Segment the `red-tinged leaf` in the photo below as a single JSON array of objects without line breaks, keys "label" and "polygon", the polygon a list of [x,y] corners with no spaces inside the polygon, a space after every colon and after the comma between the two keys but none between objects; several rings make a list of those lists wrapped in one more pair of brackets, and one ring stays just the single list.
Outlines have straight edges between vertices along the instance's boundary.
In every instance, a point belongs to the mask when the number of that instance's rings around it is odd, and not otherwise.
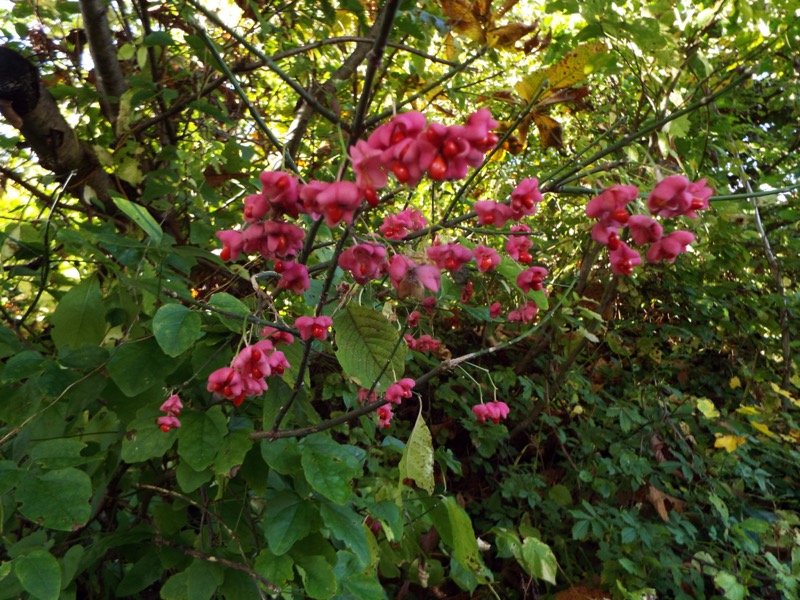
[{"label": "red-tinged leaf", "polygon": [[466,36],[475,42],[483,44],[486,41],[484,29],[487,22],[487,18],[489,13],[489,2],[473,2],[469,0],[441,0],[440,4],[451,25],[457,32]]},{"label": "red-tinged leaf", "polygon": [[537,108],[558,103],[563,103],[574,104],[579,108],[585,108],[586,104],[583,99],[589,95],[589,86],[582,86],[577,88],[566,88],[554,92],[535,105]]}]

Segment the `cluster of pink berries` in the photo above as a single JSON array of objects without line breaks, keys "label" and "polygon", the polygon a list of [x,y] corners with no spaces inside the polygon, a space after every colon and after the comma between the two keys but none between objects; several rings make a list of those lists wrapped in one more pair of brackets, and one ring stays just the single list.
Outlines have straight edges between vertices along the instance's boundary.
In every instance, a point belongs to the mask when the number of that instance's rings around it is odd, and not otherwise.
[{"label": "cluster of pink berries", "polygon": [[[390,404],[400,404],[404,398],[410,398],[416,382],[410,378],[404,378],[390,385],[389,385],[384,395],[385,400],[389,403],[377,408],[376,412],[379,420],[378,424],[380,428],[386,428],[390,427],[393,414]],[[373,390],[370,394],[369,390],[363,388],[358,391],[358,403],[373,402],[378,399],[378,393]]]},{"label": "cluster of pink berries", "polygon": [[672,263],[679,254],[683,253],[695,238],[691,232],[679,230],[664,235],[663,228],[654,217],[670,218],[680,216],[697,217],[696,211],[707,209],[712,192],[705,179],[692,183],[682,175],[670,175],[657,184],[648,197],[647,206],[651,215],[631,215],[626,206],[639,195],[637,186],[616,185],[609,187],[589,202],[586,208],[587,216],[598,219],[592,230],[592,239],[609,247],[612,271],[616,274],[631,275],[633,267],[642,263],[641,255],[619,238],[620,228],[627,227],[636,246],[651,244],[645,256],[649,262],[656,263],[665,260]]},{"label": "cluster of pink berries", "polygon": [[178,395],[173,394],[161,405],[159,410],[166,413],[165,415],[157,418],[156,422],[160,429],[165,433],[181,427],[180,420],[177,418],[184,407]]},{"label": "cluster of pink berries", "polygon": [[271,339],[265,339],[242,349],[233,360],[230,366],[218,369],[209,375],[207,385],[207,390],[220,395],[229,400],[237,407],[242,403],[245,397],[258,396],[268,389],[266,377],[283,374],[290,365],[283,352],[275,350],[275,345]]},{"label": "cluster of pink berries", "polygon": [[505,419],[509,413],[509,408],[506,403],[499,401],[494,401],[476,405],[472,407],[472,411],[476,416],[479,422],[484,422],[488,419],[497,424],[501,419]]}]

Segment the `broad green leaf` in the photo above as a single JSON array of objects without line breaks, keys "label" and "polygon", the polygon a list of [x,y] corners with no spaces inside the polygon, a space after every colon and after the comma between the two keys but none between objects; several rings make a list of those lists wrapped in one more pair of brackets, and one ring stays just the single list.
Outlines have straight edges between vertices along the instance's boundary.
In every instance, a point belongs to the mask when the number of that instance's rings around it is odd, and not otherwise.
[{"label": "broad green leaf", "polygon": [[264,460],[270,468],[283,475],[289,475],[297,472],[302,469],[300,448],[297,440],[293,439],[280,438],[272,441],[264,439],[261,443],[261,453]]},{"label": "broad green leaf", "polygon": [[[160,243],[163,235],[163,231],[152,215],[148,212],[146,208],[138,204],[133,203],[121,196],[113,195],[112,199],[115,205],[145,232],[156,244]],[[127,181],[137,184],[136,179],[141,179],[141,173],[138,163],[132,158],[125,161],[121,167],[124,171],[120,176]]]},{"label": "broad green leaf", "polygon": [[176,429],[163,433],[156,423],[157,414],[151,409],[144,408],[137,412],[137,418],[129,423],[124,437],[122,441],[121,459],[128,463],[142,462],[163,456],[175,442],[177,435]]},{"label": "broad green leaf", "polygon": [[303,555],[305,556],[295,557],[297,569],[301,576],[307,596],[311,598],[322,600],[332,597],[336,591],[337,584],[332,567],[323,556],[315,555]]},{"label": "broad green leaf", "polygon": [[14,562],[14,571],[22,587],[34,598],[41,600],[55,600],[59,597],[61,585],[61,570],[55,557],[45,550],[35,550],[29,554],[18,557]]},{"label": "broad green leaf", "polygon": [[57,469],[77,466],[86,463],[89,459],[81,455],[82,450],[86,447],[86,443],[73,439],[56,439],[54,440],[46,440],[36,444],[32,449],[30,453],[30,459],[43,468],[50,469]]},{"label": "broad green leaf", "polygon": [[209,300],[209,304],[217,309],[214,313],[223,325],[233,332],[241,332],[247,318],[252,312],[248,306],[230,294],[221,292],[212,295]]},{"label": "broad green leaf", "polygon": [[280,556],[289,551],[294,544],[319,527],[320,518],[317,508],[309,502],[300,498],[296,494],[286,491],[282,491],[267,497],[266,507],[263,518],[263,525],[269,548],[275,555]]},{"label": "broad green leaf", "polygon": [[92,494],[91,480],[85,472],[74,468],[46,472],[42,476],[31,473],[21,479],[16,492],[16,499],[21,503],[20,512],[28,519],[45,527],[61,531],[72,531],[76,528],[85,524],[91,513],[90,499]]},{"label": "broad green leaf", "polygon": [[437,505],[431,514],[444,543],[453,549],[453,557],[473,573],[481,572],[484,568],[480,558],[477,541],[469,515],[457,502],[454,497],[445,497]]},{"label": "broad green leaf", "polygon": [[399,334],[383,314],[378,311],[349,302],[334,318],[333,325],[336,335],[336,355],[345,374],[365,388],[378,379],[381,390],[385,391],[390,384],[402,378],[404,372],[406,349],[406,344],[398,344]]},{"label": "broad green leaf", "polygon": [[371,561],[371,554],[367,536],[371,535],[363,524],[363,518],[348,506],[339,506],[331,504],[322,504],[320,512],[323,522],[333,536],[345,545],[344,546],[354,553],[362,567],[365,568]]},{"label": "broad green leaf", "polygon": [[546,581],[552,584],[556,584],[557,564],[556,558],[549,546],[536,538],[526,537],[522,544],[521,555],[519,561],[528,574],[538,579]]},{"label": "broad green leaf", "polygon": [[433,473],[434,455],[431,433],[424,421],[420,410],[417,420],[409,438],[399,465],[400,477],[400,483],[402,487],[404,479],[411,479],[429,494],[433,494],[434,488],[434,477]]},{"label": "broad green leaf", "polygon": [[302,443],[302,453],[301,460],[304,474],[310,485],[318,492],[330,500],[340,505],[345,503],[350,496],[352,480],[362,474],[361,461],[364,455],[364,451],[354,447],[340,444],[325,436],[318,435],[305,438]]},{"label": "broad green leaf", "polygon": [[103,303],[99,284],[97,278],[93,276],[82,281],[70,289],[60,300],[50,320],[53,326],[52,337],[57,348],[71,347],[76,348],[85,344],[96,345],[102,341],[106,333],[106,308]]},{"label": "broad green leaf", "polygon": [[268,549],[264,549],[258,555],[255,560],[254,569],[257,573],[275,585],[282,587],[289,581],[294,578],[293,566],[294,562],[288,554],[278,556],[274,554]]},{"label": "broad green leaf", "polygon": [[140,559],[128,570],[120,583],[115,590],[116,597],[124,597],[133,596],[161,578],[162,574],[162,567],[160,559],[157,553],[147,553]]},{"label": "broad green leaf", "polygon": [[155,337],[159,345],[166,355],[175,357],[181,354],[191,347],[201,334],[201,318],[199,314],[180,304],[169,304],[160,307],[154,316],[152,326]]},{"label": "broad green leaf", "polygon": [[247,453],[253,445],[253,441],[249,438],[249,433],[245,431],[233,431],[226,436],[214,460],[213,467],[214,474],[220,475],[231,476],[231,471],[236,467],[242,464]]},{"label": "broad green leaf", "polygon": [[723,571],[719,571],[714,577],[714,582],[717,587],[723,590],[725,599],[728,600],[743,600],[748,594],[747,588],[738,582],[734,574]]},{"label": "broad green leaf", "polygon": [[109,374],[114,382],[126,396],[133,397],[155,385],[163,384],[165,378],[179,367],[181,361],[170,358],[163,353],[155,339],[150,338],[141,340],[127,342],[117,348],[108,363]]},{"label": "broad green leaf", "polygon": [[201,559],[195,559],[186,571],[188,578],[187,584],[188,598],[192,600],[208,600],[214,596],[217,589],[224,581],[224,571],[222,567]]},{"label": "broad green leaf", "polygon": [[227,432],[227,420],[220,405],[217,405],[205,412],[195,412],[183,413],[181,417],[181,427],[178,431],[178,453],[194,471],[203,471],[212,463]]}]

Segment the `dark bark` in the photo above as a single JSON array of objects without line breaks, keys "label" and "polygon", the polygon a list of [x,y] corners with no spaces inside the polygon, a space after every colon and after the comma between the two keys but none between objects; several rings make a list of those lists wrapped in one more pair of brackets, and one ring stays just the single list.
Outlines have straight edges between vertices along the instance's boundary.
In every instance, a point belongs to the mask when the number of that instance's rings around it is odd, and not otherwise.
[{"label": "dark bark", "polygon": [[76,134],[63,117],[53,98],[39,79],[37,68],[21,55],[3,46],[0,50],[0,102],[5,102],[3,113],[9,122],[18,128],[25,138],[26,142],[36,154],[42,167],[53,172],[61,182],[65,182],[70,193],[84,200],[90,200],[87,188],[91,189],[104,206],[106,214],[113,216],[117,211],[111,199],[110,192],[115,187],[112,178],[101,167],[95,154],[89,146],[77,138]]}]

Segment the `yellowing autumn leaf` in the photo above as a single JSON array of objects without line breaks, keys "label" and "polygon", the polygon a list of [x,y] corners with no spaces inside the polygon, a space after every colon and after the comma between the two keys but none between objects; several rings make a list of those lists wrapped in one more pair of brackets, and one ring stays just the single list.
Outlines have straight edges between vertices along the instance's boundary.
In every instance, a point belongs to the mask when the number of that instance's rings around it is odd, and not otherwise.
[{"label": "yellowing autumn leaf", "polygon": [[744,406],[737,409],[736,410],[737,413],[745,415],[760,415],[761,411],[758,408],[750,406]]},{"label": "yellowing autumn leaf", "polygon": [[725,448],[729,454],[742,445],[746,443],[746,438],[734,435],[729,435],[715,434],[716,438],[714,446],[716,448]]},{"label": "yellowing autumn leaf", "polygon": [[711,401],[705,398],[697,400],[697,407],[700,412],[707,418],[711,419],[721,417],[719,412]]},{"label": "yellowing autumn leaf", "polygon": [[779,437],[775,433],[770,430],[768,426],[758,422],[752,421],[750,423],[752,427],[753,427],[762,433],[771,437],[775,438]]},{"label": "yellowing autumn leaf", "polygon": [[565,56],[556,64],[532,73],[516,84],[515,89],[522,98],[528,102],[537,97],[543,98],[561,88],[569,87],[581,82],[589,75],[589,66],[590,59],[608,50],[603,42],[591,42],[580,45]]},{"label": "yellowing autumn leaf", "polygon": [[492,11],[492,0],[438,0],[454,31],[469,38],[476,43],[499,49],[516,50],[525,49],[516,47],[516,43],[522,38],[538,29],[538,25],[534,23],[526,23],[514,22],[499,26],[496,21],[503,16],[516,4],[518,0],[507,0],[499,10]]},{"label": "yellowing autumn leaf", "polygon": [[741,387],[741,382],[738,376],[733,376],[729,381],[729,385],[730,389],[736,389]]},{"label": "yellowing autumn leaf", "polygon": [[541,113],[533,112],[533,120],[539,132],[541,143],[543,148],[554,147],[559,149],[563,147],[563,130],[561,124],[553,118]]}]

